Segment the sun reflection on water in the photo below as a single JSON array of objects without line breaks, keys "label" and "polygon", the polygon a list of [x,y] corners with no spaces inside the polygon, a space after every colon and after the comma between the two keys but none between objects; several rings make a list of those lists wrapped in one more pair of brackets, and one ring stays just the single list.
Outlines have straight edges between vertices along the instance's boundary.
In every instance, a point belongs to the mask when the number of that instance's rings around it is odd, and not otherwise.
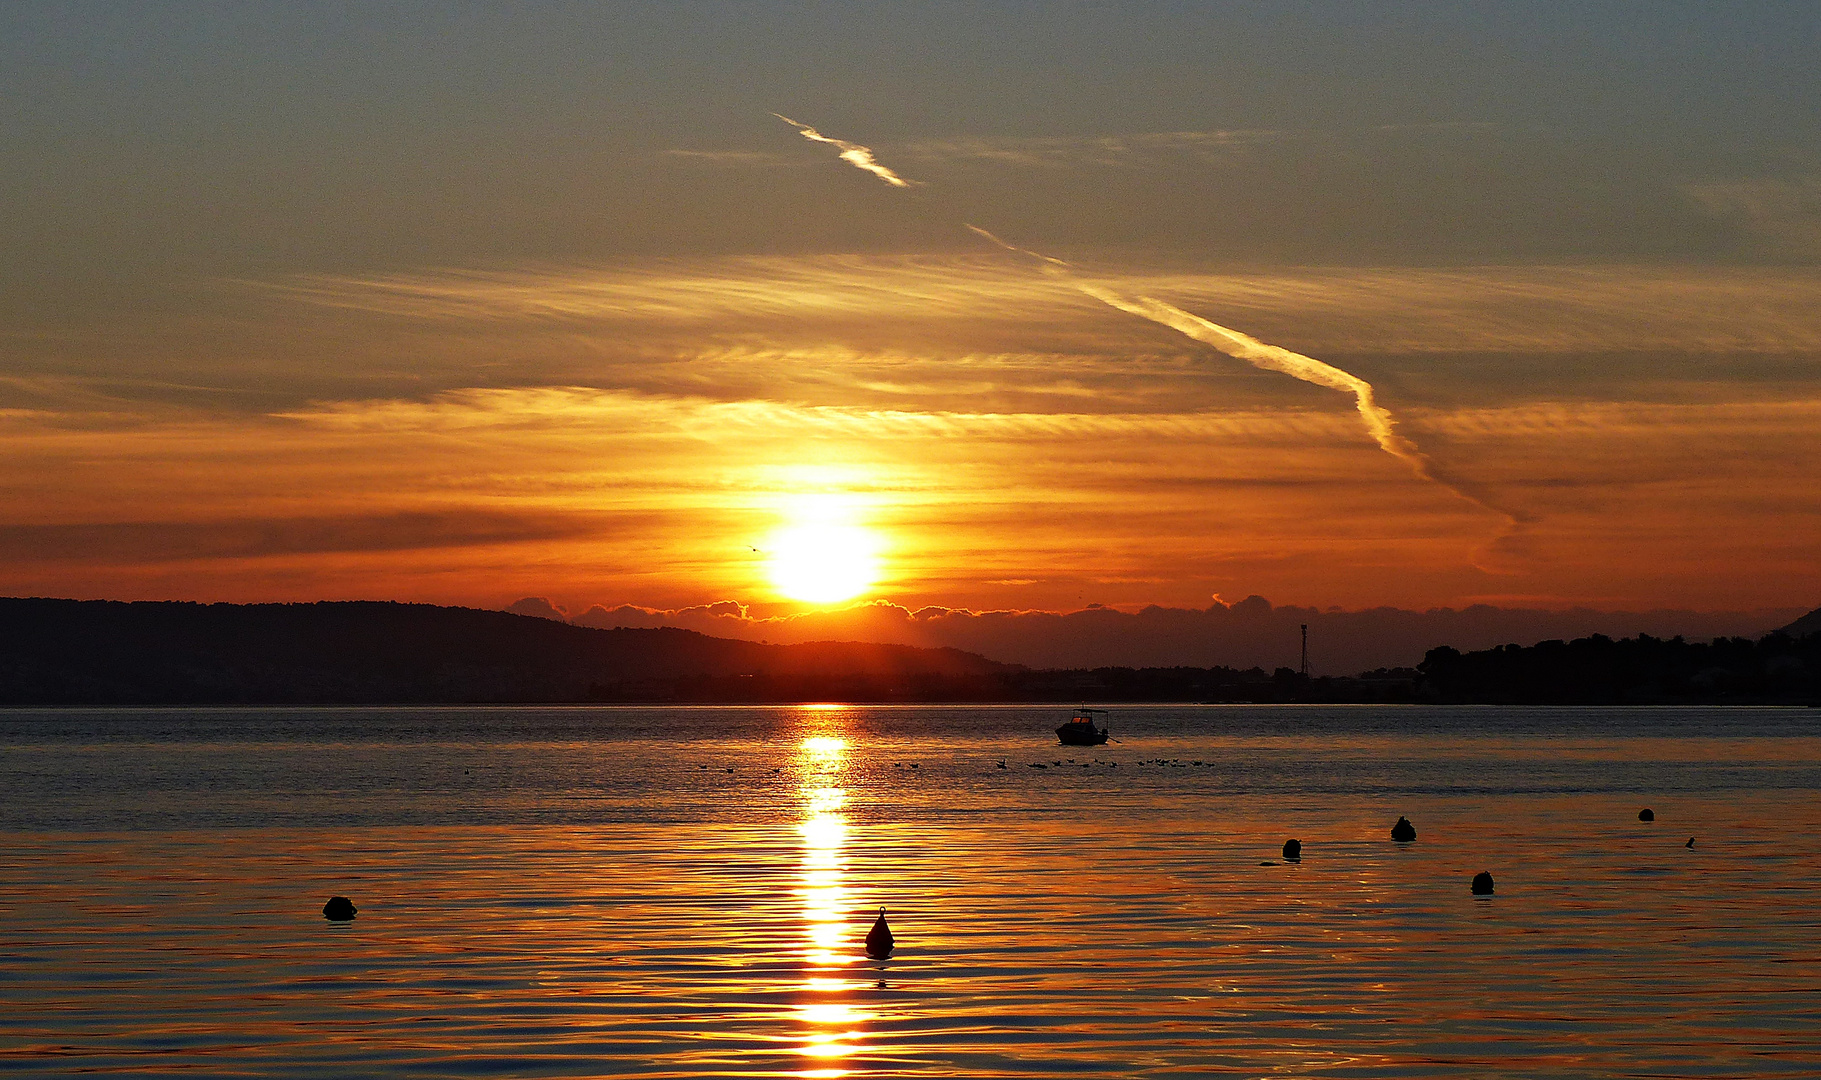
[{"label": "sun reflection on water", "polygon": [[[839,1077],[846,1071],[830,1065],[853,1052],[867,1014],[847,998],[860,984],[841,975],[855,952],[848,921],[852,903],[844,881],[848,825],[843,777],[846,765],[847,740],[838,736],[822,734],[804,738],[797,763],[803,816],[797,828],[802,840],[798,895],[802,902],[804,979],[796,1015],[804,1026],[797,1052],[816,1061],[816,1067],[799,1073],[803,1077]],[[805,713],[821,729],[840,722],[840,711],[822,708]]]}]

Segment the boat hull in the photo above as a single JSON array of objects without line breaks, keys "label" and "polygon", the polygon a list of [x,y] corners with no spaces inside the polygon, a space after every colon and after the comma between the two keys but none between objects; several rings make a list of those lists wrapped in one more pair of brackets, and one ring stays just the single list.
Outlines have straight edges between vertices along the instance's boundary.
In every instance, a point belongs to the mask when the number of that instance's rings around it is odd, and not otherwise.
[{"label": "boat hull", "polygon": [[1105,744],[1108,740],[1109,732],[1089,723],[1070,723],[1059,726],[1056,730],[1059,742],[1064,745],[1091,746]]}]

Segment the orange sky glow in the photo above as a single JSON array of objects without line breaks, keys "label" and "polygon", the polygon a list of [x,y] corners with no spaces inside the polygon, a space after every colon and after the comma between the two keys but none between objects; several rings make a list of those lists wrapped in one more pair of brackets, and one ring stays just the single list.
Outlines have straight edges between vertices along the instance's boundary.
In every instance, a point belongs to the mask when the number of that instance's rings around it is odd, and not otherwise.
[{"label": "orange sky glow", "polygon": [[[1801,611],[1821,601],[1821,278],[1811,131],[1771,85],[1716,57],[1699,84],[1716,115],[1678,113],[1681,75],[1634,83],[1552,57],[1471,78],[1357,51],[1335,27],[1333,68],[1291,91],[1267,42],[1191,69],[1157,66],[1171,47],[1079,12],[1057,17],[1059,39],[976,58],[962,42],[894,83],[812,78],[828,49],[779,24],[749,28],[775,77],[732,78],[747,43],[717,39],[715,74],[634,45],[675,31],[630,14],[576,14],[588,27],[515,27],[542,45],[456,65],[379,44],[334,46],[339,75],[305,78],[295,45],[335,29],[286,18],[273,25],[180,23],[155,42],[115,33],[85,82],[39,94],[93,27],[20,26],[39,66],[13,69],[15,169],[0,320],[0,594],[245,601],[375,598],[500,607],[519,599],[670,610],[730,601],[767,615],[856,602],[987,610],[1199,607],[1256,594],[1295,605]],[[1232,12],[1173,30],[1208,51],[1275,31]],[[625,48],[587,76],[568,46],[614,22]],[[828,32],[881,41],[870,8]],[[251,57],[242,74],[202,62],[217,53]],[[1051,68],[1101,75],[1049,86]]]},{"label": "orange sky glow", "polygon": [[[877,546],[875,580],[859,594],[903,603],[1055,609],[1088,603],[1205,605],[1213,592],[1325,605],[1552,604],[1774,607],[1821,590],[1814,560],[1821,506],[1821,395],[1800,370],[1821,332],[1821,278],[1809,271],[1675,273],[1626,269],[1320,272],[1266,279],[1184,274],[1136,284],[1370,376],[1406,434],[1438,464],[1523,520],[1518,529],[1380,453],[1345,396],[1248,366],[983,255],[954,259],[799,260],[625,270],[294,283],[250,291],[288,350],[309,352],[324,328],[401,353],[490,352],[515,364],[554,368],[552,385],[437,389],[249,410],[121,399],[84,379],[13,380],[34,406],[4,411],[7,588],[10,592],[244,600],[359,595],[496,605],[532,593],[574,604],[778,603],[771,539],[828,506]],[[1753,363],[1786,368],[1783,380],[1727,377]],[[565,379],[585,363],[617,385],[589,387]]]}]

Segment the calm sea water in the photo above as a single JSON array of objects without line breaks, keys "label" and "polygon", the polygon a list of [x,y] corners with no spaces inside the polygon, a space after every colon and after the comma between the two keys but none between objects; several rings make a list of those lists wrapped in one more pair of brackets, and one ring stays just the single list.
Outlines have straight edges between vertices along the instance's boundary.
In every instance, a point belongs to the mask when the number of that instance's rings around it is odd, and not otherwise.
[{"label": "calm sea water", "polygon": [[[296,1076],[1811,1076],[1821,1073],[1821,718],[1818,710],[1584,710],[1172,707],[1114,709],[1115,745],[1059,748],[1054,708],[80,710],[0,713],[0,1072]],[[860,941],[882,905],[899,942],[890,960],[866,959]],[[331,925],[319,912],[331,893],[354,898],[358,919]],[[1420,830],[1409,846],[1387,839],[1399,814]],[[1493,873],[1496,895],[1470,896],[1470,877]],[[1278,854],[1288,837],[1303,841],[1300,864]]]}]

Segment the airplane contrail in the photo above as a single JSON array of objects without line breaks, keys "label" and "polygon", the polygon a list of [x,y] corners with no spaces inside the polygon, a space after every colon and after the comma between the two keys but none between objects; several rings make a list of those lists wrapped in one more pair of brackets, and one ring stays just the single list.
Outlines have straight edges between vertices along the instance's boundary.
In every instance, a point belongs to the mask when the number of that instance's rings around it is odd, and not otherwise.
[{"label": "airplane contrail", "polygon": [[[1471,485],[1439,474],[1432,461],[1412,441],[1398,432],[1394,415],[1378,403],[1371,383],[1333,365],[1265,342],[1148,296],[1128,297],[1102,285],[1078,279],[1069,263],[1008,243],[987,230],[964,222],[966,228],[1005,250],[1037,260],[1045,272],[1065,280],[1073,288],[1117,310],[1160,324],[1257,368],[1279,372],[1313,384],[1351,394],[1366,429],[1380,448],[1406,464],[1419,479],[1441,486],[1463,500],[1506,519],[1505,529],[1491,544],[1496,548],[1514,539],[1522,527],[1535,519],[1494,505]],[[870,148],[825,136],[808,126],[773,112],[774,116],[798,128],[806,138],[841,147],[841,158],[897,187],[910,185],[876,160]]]},{"label": "airplane contrail", "polygon": [[1014,246],[988,231],[970,223],[965,227],[1004,249],[1042,261],[1045,271],[1065,278],[1071,286],[1113,308],[1165,326],[1258,368],[1276,371],[1310,383],[1352,394],[1367,430],[1382,449],[1407,463],[1420,478],[1439,483],[1428,458],[1408,439],[1397,432],[1393,415],[1377,403],[1372,384],[1332,365],[1262,341],[1148,296],[1130,298],[1101,285],[1075,279],[1067,262]]},{"label": "airplane contrail", "polygon": [[826,136],[810,126],[774,112],[773,116],[794,127],[808,140],[835,146],[839,151],[839,158],[860,169],[873,174],[885,182],[897,187],[909,187],[919,183],[899,176],[895,172],[878,162],[872,150],[862,145]]},{"label": "airplane contrail", "polygon": [[1277,371],[1307,382],[1352,394],[1367,431],[1384,451],[1404,462],[1419,479],[1437,484],[1465,502],[1505,518],[1504,527],[1488,547],[1510,555],[1523,527],[1534,522],[1534,516],[1509,510],[1490,501],[1480,487],[1443,474],[1416,444],[1396,430],[1393,414],[1376,402],[1374,388],[1365,380],[1324,362],[1262,341],[1150,297],[1127,298],[1094,283],[1074,282],[1077,289],[1119,310],[1156,322],[1261,369]]}]

